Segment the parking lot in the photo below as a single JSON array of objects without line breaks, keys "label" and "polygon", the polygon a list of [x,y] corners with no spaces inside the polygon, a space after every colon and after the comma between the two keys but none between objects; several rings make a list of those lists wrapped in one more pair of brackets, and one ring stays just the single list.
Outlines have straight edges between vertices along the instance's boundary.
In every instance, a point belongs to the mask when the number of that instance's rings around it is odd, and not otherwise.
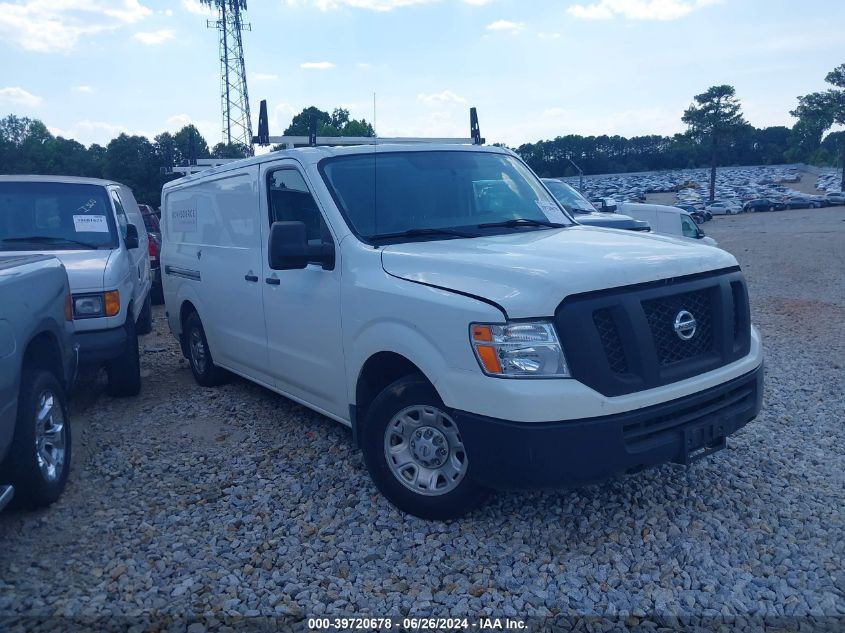
[{"label": "parking lot", "polygon": [[0,615],[193,615],[228,614],[304,616],[324,614],[463,615],[650,614],[845,616],[845,426],[845,328],[845,207],[715,218],[706,230],[739,259],[748,279],[754,320],[763,335],[768,360],[764,411],[721,452],[687,470],[674,464],[579,490],[502,494],[463,520],[448,523],[428,522],[398,513],[375,489],[346,428],[242,379],[216,389],[199,388],[166,327],[162,307],[156,308],[155,333],[142,339],[143,394],[136,399],[109,399],[103,375],[84,375],[73,398],[74,461],[66,494],[48,510],[0,514]]}]

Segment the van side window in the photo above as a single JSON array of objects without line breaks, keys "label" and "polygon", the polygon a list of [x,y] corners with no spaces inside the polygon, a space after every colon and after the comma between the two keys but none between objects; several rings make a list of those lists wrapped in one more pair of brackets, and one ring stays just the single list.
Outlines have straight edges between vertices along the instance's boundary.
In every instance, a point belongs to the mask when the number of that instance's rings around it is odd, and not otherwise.
[{"label": "van side window", "polygon": [[123,206],[117,193],[118,192],[112,191],[112,197],[116,215],[120,231],[123,238],[125,238],[127,233],[126,228],[129,223]]},{"label": "van side window", "polygon": [[698,231],[697,227],[692,219],[687,216],[682,215],[681,218],[683,235],[686,237],[697,238],[698,236]]},{"label": "van side window", "polygon": [[270,223],[281,221],[300,221],[305,224],[307,238],[310,244],[317,245],[324,241],[331,241],[318,207],[301,174],[296,169],[284,168],[268,173],[268,180]]}]

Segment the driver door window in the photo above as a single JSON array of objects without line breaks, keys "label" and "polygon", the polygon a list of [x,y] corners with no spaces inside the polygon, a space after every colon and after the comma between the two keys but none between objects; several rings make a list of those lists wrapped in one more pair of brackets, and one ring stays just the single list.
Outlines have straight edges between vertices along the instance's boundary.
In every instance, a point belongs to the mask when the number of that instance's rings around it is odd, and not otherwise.
[{"label": "driver door window", "polygon": [[296,169],[286,168],[268,173],[269,208],[270,216],[269,220],[271,224],[278,221],[298,221],[304,223],[308,242],[312,245],[318,245],[323,242],[331,240],[317,204],[302,176]]}]

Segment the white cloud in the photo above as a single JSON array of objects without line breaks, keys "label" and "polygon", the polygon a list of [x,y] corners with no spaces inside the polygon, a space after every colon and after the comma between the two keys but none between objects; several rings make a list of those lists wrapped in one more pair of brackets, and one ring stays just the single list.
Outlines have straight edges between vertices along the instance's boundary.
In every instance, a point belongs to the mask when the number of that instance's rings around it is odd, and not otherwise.
[{"label": "white cloud", "polygon": [[72,87],[72,91],[79,93],[90,94],[94,92],[94,88],[88,85],[80,85]]},{"label": "white cloud", "polygon": [[449,90],[445,90],[439,93],[425,94],[419,94],[417,97],[418,100],[427,105],[436,105],[450,103],[462,104],[466,103],[466,99]]},{"label": "white cloud", "polygon": [[68,53],[74,49],[81,38],[138,22],[151,15],[152,11],[137,0],[24,0],[20,2],[0,2],[0,39],[9,41],[27,50],[46,53]]},{"label": "white cloud", "polygon": [[288,127],[297,111],[295,107],[288,103],[283,102],[276,105],[269,114],[268,121],[271,135],[281,135],[284,129]]},{"label": "white cloud", "polygon": [[335,64],[331,62],[325,61],[321,61],[319,62],[307,62],[300,64],[300,68],[304,69],[308,69],[325,70],[335,68]]},{"label": "white cloud", "polygon": [[214,10],[207,5],[203,4],[197,0],[182,0],[182,5],[185,10],[193,14],[209,17],[215,14]]},{"label": "white cloud", "polygon": [[43,101],[42,97],[33,94],[19,87],[6,87],[0,89],[0,103],[24,106],[27,107],[38,107]]},{"label": "white cloud", "polygon": [[516,22],[500,19],[486,26],[486,30],[491,31],[498,31],[502,32],[507,31],[515,34],[525,30],[525,25],[521,22]]},{"label": "white cloud", "polygon": [[278,80],[279,76],[275,74],[259,73],[253,73],[252,77],[256,81],[273,81]]},{"label": "white cloud", "polygon": [[160,30],[149,32],[141,32],[135,33],[134,38],[143,44],[148,45],[158,45],[175,38],[175,31],[168,29],[160,29]]},{"label": "white cloud", "polygon": [[167,125],[171,127],[177,128],[181,128],[191,123],[193,119],[187,114],[178,114],[170,117],[166,120]]},{"label": "white cloud", "polygon": [[[207,120],[198,120],[185,113],[180,113],[172,116],[166,119],[166,130],[174,133],[180,130],[187,125],[194,125],[200,132],[210,146],[212,146],[217,143],[220,137],[220,132],[219,123],[215,123]],[[155,133],[158,134],[161,130]]]},{"label": "white cloud", "polygon": [[[442,0],[283,0],[287,6],[313,6],[322,11],[329,11],[346,7],[381,12],[387,12],[395,9],[438,2]],[[475,6],[483,6],[495,0],[462,0],[462,2]],[[196,0],[183,0],[184,4],[196,2]]]},{"label": "white cloud", "polygon": [[678,19],[702,7],[720,2],[722,0],[599,0],[591,4],[575,4],[568,7],[566,12],[577,18],[596,20],[606,20],[621,17],[633,20],[660,20],[664,21]]},{"label": "white cloud", "polygon": [[327,11],[345,7],[369,10],[379,12],[385,12],[404,7],[435,2],[440,0],[285,0],[285,3],[290,6],[304,5],[312,5],[322,11]]},{"label": "white cloud", "polygon": [[[150,15],[152,11],[137,0],[125,0],[121,1],[107,3],[113,5],[102,12],[107,16],[115,18],[122,22],[130,24],[135,23]],[[77,0],[66,0],[62,2],[52,4],[65,5],[93,4],[89,2],[82,3]]]},{"label": "white cloud", "polygon": [[558,118],[562,116],[568,112],[563,108],[557,107],[553,107],[547,109],[543,111],[543,116],[549,118]]},{"label": "white cloud", "polygon": [[69,128],[47,127],[53,135],[75,140],[83,144],[88,145],[94,143],[105,145],[120,134],[129,131],[124,126],[112,124],[107,122],[87,120],[83,120],[76,123]]}]

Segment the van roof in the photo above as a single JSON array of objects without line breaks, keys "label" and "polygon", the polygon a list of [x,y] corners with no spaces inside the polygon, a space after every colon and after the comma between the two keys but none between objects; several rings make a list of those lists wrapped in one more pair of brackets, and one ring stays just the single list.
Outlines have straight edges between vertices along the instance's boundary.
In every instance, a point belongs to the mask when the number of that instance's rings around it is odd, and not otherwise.
[{"label": "van roof", "polygon": [[76,184],[84,184],[106,186],[111,185],[124,186],[115,181],[102,179],[70,176],[44,175],[1,175],[0,182],[46,182]]},{"label": "van roof", "polygon": [[459,151],[513,154],[510,150],[494,146],[449,144],[407,143],[409,144],[379,144],[352,146],[330,146],[306,147],[280,150],[227,163],[168,182],[163,186],[164,190],[197,181],[207,177],[252,165],[270,162],[285,158],[293,158],[305,166],[314,165],[323,159],[338,156],[380,153],[439,151]]}]

